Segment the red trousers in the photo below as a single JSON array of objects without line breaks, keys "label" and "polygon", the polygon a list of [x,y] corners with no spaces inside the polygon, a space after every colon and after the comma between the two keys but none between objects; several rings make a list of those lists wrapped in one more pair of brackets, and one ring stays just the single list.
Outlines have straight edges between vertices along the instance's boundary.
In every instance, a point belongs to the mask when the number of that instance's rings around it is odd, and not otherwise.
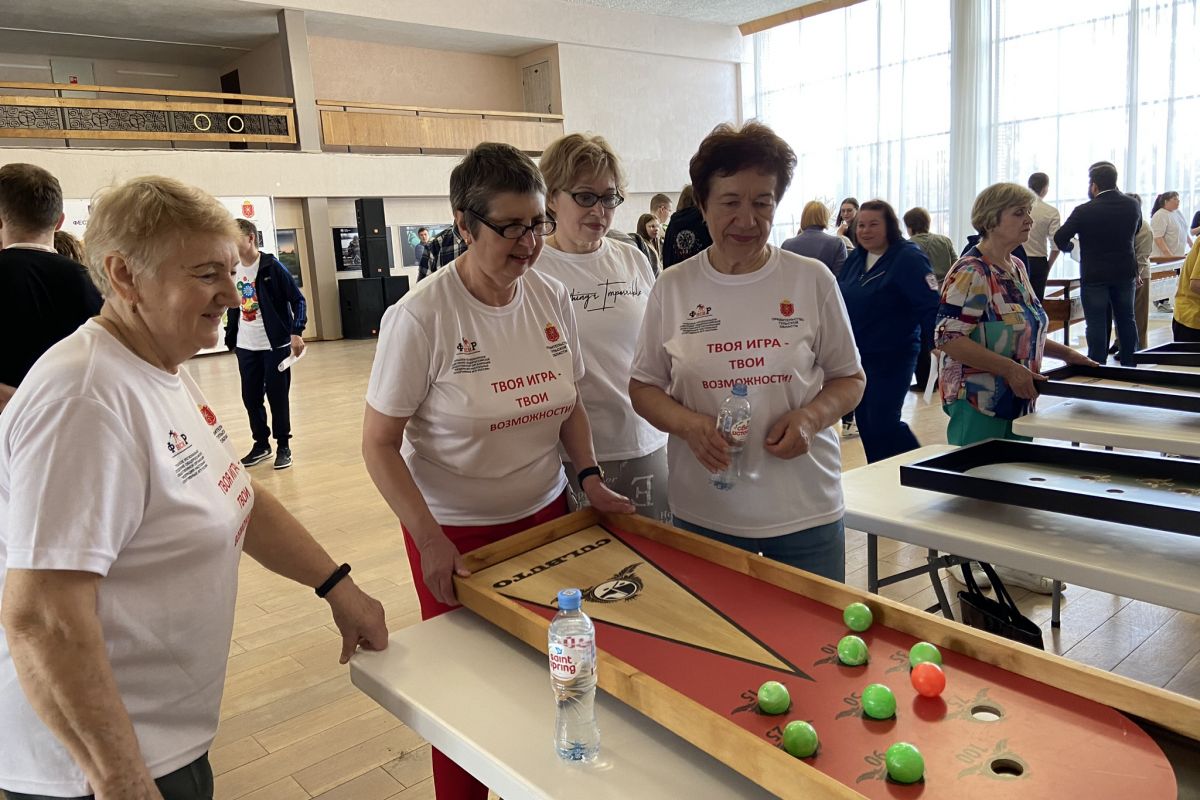
[{"label": "red trousers", "polygon": [[[566,492],[558,498],[530,516],[508,523],[483,526],[442,526],[442,530],[462,554],[564,515],[568,512]],[[487,800],[489,789],[434,747],[432,757],[435,794],[437,800]],[[427,620],[452,610],[457,607],[444,604],[436,600],[424,582],[420,554],[410,534],[401,526],[423,620]]]}]

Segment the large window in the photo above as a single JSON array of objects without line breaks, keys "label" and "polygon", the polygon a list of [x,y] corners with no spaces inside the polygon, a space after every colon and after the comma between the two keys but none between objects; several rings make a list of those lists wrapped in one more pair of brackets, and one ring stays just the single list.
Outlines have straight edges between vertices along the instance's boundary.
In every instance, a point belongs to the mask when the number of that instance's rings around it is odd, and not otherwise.
[{"label": "large window", "polygon": [[[1024,183],[1031,172],[1044,171],[1052,177],[1049,199],[1065,214],[1086,198],[1087,166],[1106,159],[1119,166],[1121,188],[1142,194],[1146,213],[1158,192],[1179,190],[1188,222],[1200,207],[1200,0],[870,0],[755,35],[752,48],[753,87],[746,94],[746,114],[766,121],[790,142],[800,158],[795,182],[777,217],[776,242],[794,232],[803,203],[816,197],[833,206],[844,196],[887,199],[900,214],[914,205],[925,206],[934,217],[934,229],[948,234],[952,215],[963,228],[975,195],[988,182],[1007,180]],[[978,62],[977,79],[961,80],[952,94],[951,71]],[[957,124],[959,177],[952,182],[951,119]]]}]

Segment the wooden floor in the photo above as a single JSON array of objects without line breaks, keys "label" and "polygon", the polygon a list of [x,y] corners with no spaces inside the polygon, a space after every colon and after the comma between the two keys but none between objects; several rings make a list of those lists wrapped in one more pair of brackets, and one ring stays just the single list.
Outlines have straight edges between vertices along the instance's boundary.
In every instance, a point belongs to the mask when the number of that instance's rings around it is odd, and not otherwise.
[{"label": "wooden floor", "polygon": [[[337,665],[340,642],[325,605],[309,590],[272,575],[247,557],[242,561],[240,590],[220,727],[211,755],[220,800],[301,800],[315,796],[327,800],[415,800],[433,797],[429,749],[420,737],[351,686],[347,668]],[[368,478],[359,451],[364,394],[374,352],[373,341],[340,341],[310,344],[310,353],[295,367],[292,398],[294,468],[274,473],[268,460],[252,472],[297,515],[338,561],[352,562],[356,581],[385,605],[391,631],[420,621],[397,523]],[[1043,627],[1048,649],[1079,661],[1200,698],[1200,617],[1072,585],[1065,594],[1060,630],[1049,628],[1050,598],[1014,590],[1022,609]],[[232,355],[196,358],[188,365],[239,449],[250,449],[249,427],[240,403],[238,371]],[[925,406],[911,393],[904,412],[923,444],[945,442],[945,417],[936,405]],[[880,539],[881,576],[923,563],[927,551],[912,545]],[[847,583],[866,588],[866,536],[853,530],[847,534]],[[933,587],[922,577],[884,588],[885,595],[922,608],[934,603]],[[843,440],[843,459],[846,470],[866,463],[858,439]],[[1151,344],[1165,340],[1166,315],[1152,321]],[[953,598],[958,585],[946,580],[947,591]]]}]

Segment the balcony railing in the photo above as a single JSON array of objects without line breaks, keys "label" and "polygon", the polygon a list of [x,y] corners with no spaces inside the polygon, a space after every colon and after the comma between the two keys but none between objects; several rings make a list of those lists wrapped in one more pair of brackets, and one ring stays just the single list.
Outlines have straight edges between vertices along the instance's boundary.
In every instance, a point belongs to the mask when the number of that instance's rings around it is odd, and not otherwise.
[{"label": "balcony railing", "polygon": [[352,150],[426,152],[464,152],[485,141],[506,142],[525,152],[541,153],[549,143],[563,135],[563,119],[562,115],[422,107],[335,100],[318,100],[323,141],[326,149],[341,148]]},{"label": "balcony railing", "polygon": [[[296,143],[292,98],[257,95],[69,84],[0,82],[0,139],[128,140],[133,141],[292,144]],[[154,96],[163,100],[109,99],[89,96],[81,97],[77,94]]]}]

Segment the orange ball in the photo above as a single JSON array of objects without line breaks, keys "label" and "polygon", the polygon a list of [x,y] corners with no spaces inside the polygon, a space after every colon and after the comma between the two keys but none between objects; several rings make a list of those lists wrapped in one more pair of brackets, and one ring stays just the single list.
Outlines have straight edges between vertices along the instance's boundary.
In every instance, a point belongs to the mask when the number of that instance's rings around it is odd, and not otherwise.
[{"label": "orange ball", "polygon": [[930,662],[920,662],[912,669],[910,675],[910,681],[917,692],[924,697],[938,697],[943,691],[946,685],[946,678],[943,669],[937,664]]}]

